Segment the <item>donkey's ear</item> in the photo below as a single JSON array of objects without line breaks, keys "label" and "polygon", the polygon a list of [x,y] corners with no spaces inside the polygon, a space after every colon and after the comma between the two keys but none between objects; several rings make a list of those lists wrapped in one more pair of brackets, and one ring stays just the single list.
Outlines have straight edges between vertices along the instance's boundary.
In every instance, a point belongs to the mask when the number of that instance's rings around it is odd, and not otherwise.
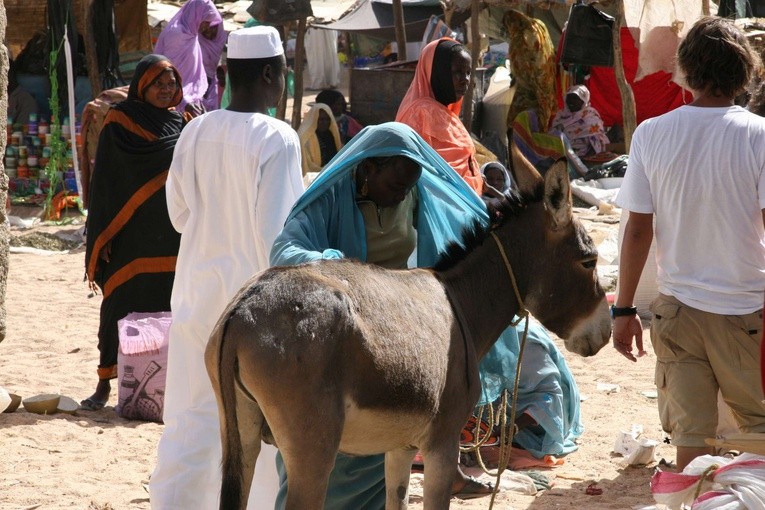
[{"label": "donkey's ear", "polygon": [[545,174],[544,181],[544,201],[545,205],[552,216],[556,227],[563,227],[569,224],[572,219],[572,204],[568,171],[567,164],[565,159],[561,159],[552,165]]},{"label": "donkey's ear", "polygon": [[537,188],[543,181],[542,176],[521,152],[515,143],[511,142],[510,152],[511,156],[513,177],[520,191],[527,194],[532,195]]}]

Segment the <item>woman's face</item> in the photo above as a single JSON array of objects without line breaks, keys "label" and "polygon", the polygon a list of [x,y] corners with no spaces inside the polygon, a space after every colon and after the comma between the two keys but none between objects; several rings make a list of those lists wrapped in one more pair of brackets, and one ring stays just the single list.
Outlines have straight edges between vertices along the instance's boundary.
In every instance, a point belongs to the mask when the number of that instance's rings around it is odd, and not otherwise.
[{"label": "woman's face", "polygon": [[170,107],[178,87],[178,83],[172,70],[168,69],[160,74],[147,88],[144,93],[144,101],[157,108],[165,109]]},{"label": "woman's face", "polygon": [[401,203],[409,192],[416,184],[420,177],[422,170],[419,164],[403,156],[395,156],[381,160],[368,159],[364,161],[367,174],[367,182],[368,190],[367,197],[380,207],[389,207]]},{"label": "woman's face", "polygon": [[457,100],[461,99],[466,93],[470,83],[471,69],[472,61],[470,56],[466,51],[462,51],[453,55],[451,69],[452,82]]},{"label": "woman's face", "polygon": [[578,95],[573,93],[570,93],[565,96],[565,102],[570,112],[574,113],[580,111],[584,105],[584,102]]},{"label": "woman's face", "polygon": [[487,184],[499,191],[503,192],[505,188],[505,177],[503,171],[495,167],[488,167],[485,172],[485,179]]},{"label": "woman's face", "polygon": [[323,110],[319,110],[319,117],[317,123],[316,132],[324,132],[329,131],[330,127],[330,118],[328,114]]},{"label": "woman's face", "polygon": [[209,40],[213,40],[217,36],[220,25],[218,24],[210,26],[210,21],[203,21],[199,27],[199,34],[205,38]]}]

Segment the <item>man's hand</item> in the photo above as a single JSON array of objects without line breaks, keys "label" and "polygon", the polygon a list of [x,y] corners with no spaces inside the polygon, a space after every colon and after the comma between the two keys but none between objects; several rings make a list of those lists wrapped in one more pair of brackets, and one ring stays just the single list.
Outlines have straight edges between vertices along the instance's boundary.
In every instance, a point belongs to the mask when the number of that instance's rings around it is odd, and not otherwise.
[{"label": "man's hand", "polygon": [[614,346],[618,352],[635,363],[636,358],[633,354],[633,338],[634,338],[638,357],[644,356],[646,353],[643,348],[643,342],[642,335],[643,331],[641,321],[637,315],[627,316],[615,317],[613,325],[613,338]]},{"label": "man's hand", "polygon": [[206,110],[202,103],[188,103],[185,108],[185,112],[189,114],[193,118],[201,115],[206,112]]}]

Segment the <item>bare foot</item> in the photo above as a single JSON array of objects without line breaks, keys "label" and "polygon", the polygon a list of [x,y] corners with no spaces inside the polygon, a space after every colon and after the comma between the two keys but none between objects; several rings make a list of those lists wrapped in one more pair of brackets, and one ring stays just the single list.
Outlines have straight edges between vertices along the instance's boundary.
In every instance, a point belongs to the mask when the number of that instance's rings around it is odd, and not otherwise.
[{"label": "bare foot", "polygon": [[111,388],[110,381],[108,380],[99,380],[94,394],[81,402],[81,408],[85,410],[97,411],[104,407],[108,401]]},{"label": "bare foot", "polygon": [[457,471],[452,486],[451,495],[463,499],[470,499],[492,494],[494,488],[492,483],[480,481],[473,477],[465,474],[457,464]]}]

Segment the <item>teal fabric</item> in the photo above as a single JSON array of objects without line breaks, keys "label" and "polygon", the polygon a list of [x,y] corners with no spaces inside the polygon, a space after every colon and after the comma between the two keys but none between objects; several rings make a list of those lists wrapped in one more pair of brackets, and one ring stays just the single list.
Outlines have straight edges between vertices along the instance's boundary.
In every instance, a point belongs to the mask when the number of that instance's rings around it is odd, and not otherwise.
[{"label": "teal fabric", "polygon": [[[392,122],[365,128],[348,143],[328,164],[293,207],[283,230],[274,242],[270,259],[271,265],[293,265],[322,259],[349,258],[366,260],[366,238],[364,222],[355,200],[356,192],[353,171],[362,160],[372,157],[405,156],[419,163],[424,171],[417,185],[418,201],[416,224],[417,230],[417,267],[432,267],[449,244],[459,240],[463,229],[477,221],[486,226],[489,219],[484,203],[453,169],[409,127],[400,123]],[[325,508],[333,510],[382,509],[385,504],[384,479],[384,456],[348,457],[341,454],[331,475]],[[505,386],[512,390],[519,349],[517,329],[511,326],[503,333],[479,366],[483,386],[482,403],[497,400]],[[277,465],[282,482],[276,508],[283,508],[286,496],[286,475],[281,456],[277,455]]]},{"label": "teal fabric", "polygon": [[433,266],[450,242],[460,240],[462,229],[478,220],[483,225],[488,225],[488,214],[482,201],[452,168],[408,126],[393,122],[365,128],[338,152],[294,206],[286,222],[284,230],[276,239],[271,254],[271,265],[290,265],[326,258],[340,258],[344,256],[361,260],[366,260],[366,244],[364,222],[355,202],[356,190],[351,174],[360,161],[372,157],[405,156],[419,163],[424,170],[417,185],[419,201],[416,227],[418,231],[417,267]]},{"label": "teal fabric", "polygon": [[[514,442],[538,458],[548,455],[565,455],[577,449],[575,441],[584,431],[580,415],[580,397],[577,385],[563,357],[544,326],[532,319],[529,324],[526,346],[524,350],[518,393],[516,417],[523,413],[529,413],[539,426],[521,430],[514,438]],[[519,340],[524,332],[524,321],[516,327],[515,345],[512,337],[507,336],[481,360],[480,366],[485,402],[506,388],[512,392],[520,347]]]}]

